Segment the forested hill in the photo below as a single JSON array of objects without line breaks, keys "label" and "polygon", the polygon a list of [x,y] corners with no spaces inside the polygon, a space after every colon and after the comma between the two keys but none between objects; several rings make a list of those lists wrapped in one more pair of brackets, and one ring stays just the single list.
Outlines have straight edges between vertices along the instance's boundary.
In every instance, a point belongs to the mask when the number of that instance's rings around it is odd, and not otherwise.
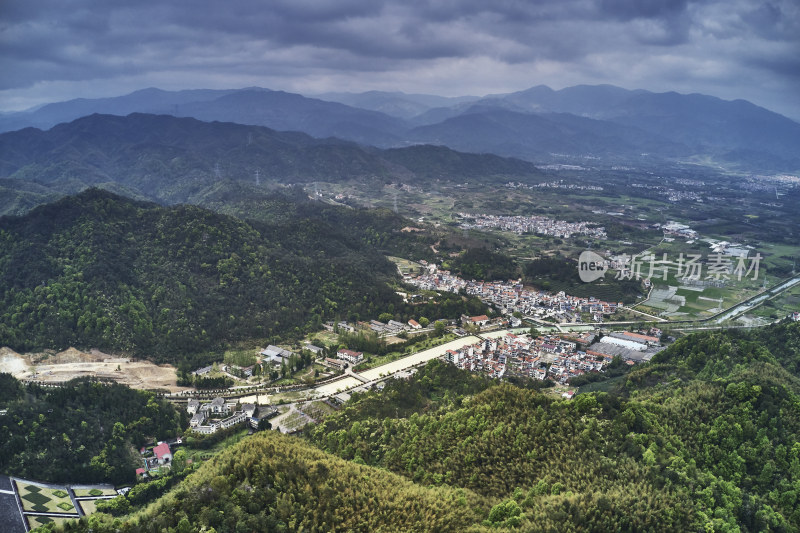
[{"label": "forested hill", "polygon": [[389,380],[384,390],[355,394],[345,408],[307,432],[307,440],[322,451],[289,437],[271,434],[248,439],[203,466],[173,492],[141,512],[116,519],[100,513],[71,527],[70,531],[151,531],[174,528],[178,531],[358,531],[457,531],[500,530],[561,532],[566,531],[800,531],[800,385],[792,370],[800,352],[800,324],[784,324],[753,331],[706,332],[689,336],[661,353],[657,362],[632,370],[621,384],[608,392],[579,394],[570,402],[529,389],[487,379],[434,360],[409,380]]},{"label": "forested hill", "polygon": [[37,208],[23,217],[0,217],[0,343],[18,350],[61,349],[72,346],[124,351],[162,361],[174,361],[177,356],[205,352],[242,339],[270,339],[293,334],[334,317],[375,316],[400,300],[385,282],[395,275],[395,267],[371,246],[348,235],[320,219],[300,218],[276,223],[248,222],[193,206],[162,207],[155,204],[133,201],[96,188]]},{"label": "forested hill", "polygon": [[347,459],[389,469],[423,485],[447,485],[467,488],[497,501],[514,496],[532,529],[546,531],[800,531],[800,324],[794,323],[747,331],[709,332],[688,336],[661,353],[655,363],[633,370],[619,386],[603,393],[580,394],[569,403],[506,384],[490,386],[473,382],[484,390],[472,397],[458,396],[450,367],[428,367],[410,384],[391,384],[381,393],[401,408],[397,417],[390,409],[380,409],[375,393],[357,398],[349,406],[308,433],[309,439],[323,449]]},{"label": "forested hill", "polygon": [[205,190],[224,180],[256,183],[256,171],[262,188],[268,184],[356,181],[374,185],[387,182],[426,183],[433,179],[451,180],[478,179],[489,181],[525,180],[542,174],[531,163],[489,155],[465,154],[442,147],[416,147],[393,150],[369,148],[332,138],[316,139],[301,133],[276,131],[263,127],[214,122],[160,115],[134,114],[128,116],[92,115],[43,131],[32,128],[0,134],[0,214],[19,214],[42,200],[80,191],[88,186],[100,185],[120,193],[171,203],[200,203]]}]

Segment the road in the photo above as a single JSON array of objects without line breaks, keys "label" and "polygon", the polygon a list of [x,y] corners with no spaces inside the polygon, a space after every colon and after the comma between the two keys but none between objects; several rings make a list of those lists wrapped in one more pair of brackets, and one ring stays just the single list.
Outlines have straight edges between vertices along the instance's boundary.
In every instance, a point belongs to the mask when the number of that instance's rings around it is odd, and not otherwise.
[{"label": "road", "polygon": [[[448,349],[457,349],[480,340],[478,336],[466,336],[449,342],[408,356],[366,371],[358,373],[358,378],[349,375],[336,381],[320,386],[295,391],[309,398],[325,398],[361,386],[370,386],[398,372],[417,366],[444,355]],[[658,325],[684,325],[698,329],[719,329],[724,321],[728,320],[761,304],[768,299],[776,296],[800,283],[800,274],[762,293],[727,309],[714,316],[705,319],[662,322]],[[547,323],[548,327],[555,327],[562,331],[562,327],[578,327],[641,324],[641,321],[619,321],[595,324],[587,323],[571,323],[553,324]],[[502,330],[482,335],[488,338],[504,336],[509,331]],[[240,399],[243,401],[258,402],[256,395]]]},{"label": "road", "polygon": [[760,305],[767,300],[776,296],[788,290],[800,282],[800,275],[790,279],[755,297],[733,306],[724,312],[715,319],[714,323],[719,324]]},{"label": "road", "polygon": [[479,341],[480,339],[474,335],[457,339],[441,345],[425,350],[416,353],[400,359],[360,373],[361,376],[371,381],[378,380],[383,376],[387,376],[406,369],[413,367],[442,356],[450,349],[457,349],[467,344],[471,344]]}]

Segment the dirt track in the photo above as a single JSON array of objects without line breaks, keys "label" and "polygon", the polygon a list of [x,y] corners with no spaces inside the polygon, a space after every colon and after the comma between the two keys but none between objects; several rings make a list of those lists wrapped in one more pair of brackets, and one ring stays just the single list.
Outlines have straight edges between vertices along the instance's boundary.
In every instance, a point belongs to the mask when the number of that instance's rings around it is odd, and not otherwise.
[{"label": "dirt track", "polygon": [[78,377],[92,377],[109,378],[136,389],[165,389],[173,392],[188,390],[188,387],[178,387],[175,367],[168,365],[158,365],[145,361],[130,362],[128,358],[112,356],[95,350],[87,353],[72,348],[56,354],[19,354],[5,347],[0,349],[0,372],[8,372],[21,380],[34,380],[46,382],[62,382]]}]

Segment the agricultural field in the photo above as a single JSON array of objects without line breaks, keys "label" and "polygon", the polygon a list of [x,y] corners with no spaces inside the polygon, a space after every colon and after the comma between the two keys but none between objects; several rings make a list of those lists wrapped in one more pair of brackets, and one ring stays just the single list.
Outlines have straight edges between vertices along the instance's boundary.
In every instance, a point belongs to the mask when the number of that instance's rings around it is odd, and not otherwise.
[{"label": "agricultural field", "polygon": [[800,311],[800,285],[799,285],[772,299],[768,300],[761,305],[745,315],[747,317],[764,319],[770,321],[781,319],[793,312]]},{"label": "agricultural field", "polygon": [[325,402],[321,401],[314,401],[299,407],[301,411],[313,419],[318,421],[335,412],[335,409]]},{"label": "agricultural field", "polygon": [[397,267],[399,272],[403,275],[414,275],[419,273],[422,268],[422,264],[410,260],[392,256],[387,256],[388,259],[394,263]]}]

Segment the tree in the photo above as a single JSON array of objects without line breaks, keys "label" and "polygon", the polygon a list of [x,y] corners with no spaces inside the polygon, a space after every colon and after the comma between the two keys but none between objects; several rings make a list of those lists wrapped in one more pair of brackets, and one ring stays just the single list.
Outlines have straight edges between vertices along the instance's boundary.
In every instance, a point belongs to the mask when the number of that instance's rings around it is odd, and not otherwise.
[{"label": "tree", "polygon": [[429,319],[423,316],[424,317],[420,317],[419,321],[418,321],[420,325],[424,328],[428,326],[430,322],[430,320]]},{"label": "tree", "polygon": [[181,474],[187,465],[187,455],[185,449],[180,449],[175,452],[173,457],[172,466],[172,470],[177,474]]},{"label": "tree", "polygon": [[437,321],[434,326],[435,334],[440,337],[444,335],[446,331],[446,323],[443,321]]},{"label": "tree", "polygon": [[271,423],[268,419],[264,418],[259,420],[258,425],[258,429],[259,431],[268,430],[272,430],[272,425]]}]

